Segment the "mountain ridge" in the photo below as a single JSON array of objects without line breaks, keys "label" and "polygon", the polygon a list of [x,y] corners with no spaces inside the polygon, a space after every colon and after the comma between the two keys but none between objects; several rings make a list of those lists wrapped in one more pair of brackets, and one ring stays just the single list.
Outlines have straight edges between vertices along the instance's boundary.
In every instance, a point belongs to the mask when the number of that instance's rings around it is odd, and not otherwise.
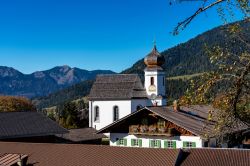
[{"label": "mountain ridge", "polygon": [[42,71],[37,71],[30,74],[24,74],[17,70],[11,67],[4,66],[0,66],[0,82],[2,83],[0,86],[0,94],[3,95],[23,96],[29,98],[41,96],[45,96],[49,94],[70,86],[87,80],[91,80],[95,79],[96,75],[101,74],[111,74],[116,73],[110,70],[96,70],[90,71],[74,67],[74,68],[65,65],[63,66],[57,66],[51,69],[46,70]]}]

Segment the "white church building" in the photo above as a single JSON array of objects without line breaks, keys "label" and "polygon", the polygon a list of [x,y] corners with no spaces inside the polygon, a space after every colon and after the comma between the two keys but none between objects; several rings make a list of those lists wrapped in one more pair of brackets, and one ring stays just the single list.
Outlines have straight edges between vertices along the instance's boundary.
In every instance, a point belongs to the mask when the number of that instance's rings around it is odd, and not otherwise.
[{"label": "white church building", "polygon": [[165,60],[160,54],[157,50],[156,46],[154,46],[153,50],[146,56],[145,61],[146,66],[144,80],[142,81],[139,75],[135,74],[122,74],[102,75],[98,75],[89,95],[89,126],[98,130],[142,108],[146,106],[162,106],[166,105],[165,78],[165,74],[161,66],[164,64]]},{"label": "white church building", "polygon": [[[180,107],[176,104],[170,107],[166,107],[165,74],[161,66],[166,62],[164,58],[157,50],[155,45],[153,49],[145,58],[144,61],[146,65],[144,79],[143,81],[138,74],[124,74],[102,75],[97,76],[96,80],[91,90],[89,97],[89,127],[99,130],[98,133],[110,133],[110,145],[113,146],[155,148],[190,148],[213,147],[217,147],[217,141],[214,135],[213,130],[217,123],[211,119],[211,112],[217,112],[212,106],[203,105]],[[235,129],[235,134],[240,134],[250,128],[244,123],[240,123]],[[233,146],[225,142],[224,147]]]}]

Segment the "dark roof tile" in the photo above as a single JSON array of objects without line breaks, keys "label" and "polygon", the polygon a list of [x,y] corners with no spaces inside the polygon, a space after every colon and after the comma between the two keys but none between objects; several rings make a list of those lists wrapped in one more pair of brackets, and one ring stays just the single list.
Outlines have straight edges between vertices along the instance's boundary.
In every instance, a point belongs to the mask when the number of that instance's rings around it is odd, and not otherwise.
[{"label": "dark roof tile", "polygon": [[59,126],[58,124],[42,114],[37,112],[1,112],[0,115],[0,139],[15,138],[22,137],[41,136],[45,136],[59,134],[67,133],[68,131],[65,129]]},{"label": "dark roof tile", "polygon": [[68,131],[70,132],[62,135],[60,134],[55,136],[65,139],[66,140],[67,140],[75,142],[79,142],[86,141],[96,140],[104,138],[108,138],[103,134],[96,134],[96,130],[92,128],[84,128],[80,129],[72,129]]},{"label": "dark roof tile", "polygon": [[143,98],[147,98],[146,90],[144,88],[141,81],[140,77],[136,74],[114,74],[110,75],[98,75],[94,84],[91,89],[91,91],[89,97],[90,100],[106,100],[117,99],[115,100],[122,99]]}]

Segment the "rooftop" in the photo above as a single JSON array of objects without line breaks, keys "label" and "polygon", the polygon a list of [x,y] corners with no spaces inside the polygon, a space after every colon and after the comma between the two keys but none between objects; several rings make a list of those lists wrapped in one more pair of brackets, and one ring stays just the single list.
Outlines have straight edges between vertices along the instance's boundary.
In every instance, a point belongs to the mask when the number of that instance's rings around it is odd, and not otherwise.
[{"label": "rooftop", "polygon": [[76,142],[82,142],[87,141],[96,140],[104,138],[108,138],[103,134],[96,134],[96,130],[93,128],[83,128],[81,129],[71,129],[70,128],[69,133],[68,133],[61,135],[62,134],[56,135],[56,136],[64,139],[69,141]]},{"label": "rooftop", "polygon": [[40,113],[36,112],[0,112],[0,139],[19,138],[24,137],[45,136],[53,135],[58,134],[63,134],[68,132],[67,130],[61,127],[55,122],[50,119],[44,115]]},{"label": "rooftop", "polygon": [[204,166],[214,166],[229,165],[246,166],[250,165],[250,150],[230,149],[183,149],[185,150],[177,149],[162,149],[140,148],[113,147],[107,146],[85,145],[63,144],[41,144],[19,143],[0,143],[0,154],[24,154],[28,155],[28,160],[27,164],[38,166],[40,165],[45,166],[67,166],[71,165],[78,166],[84,165],[93,166],[99,165],[104,166],[117,165],[122,166],[133,165],[140,166],[155,165],[159,166],[174,165],[179,166],[177,165],[191,166],[195,165]]},{"label": "rooftop", "polygon": [[0,153],[20,153],[25,154],[29,156],[28,160],[28,164],[38,166],[67,166],[80,166],[84,165],[93,166],[99,166],[97,165],[106,166],[115,165],[124,166],[128,166],[136,165],[140,166],[151,165],[174,165],[176,159],[178,154],[178,150],[167,150],[151,149],[129,148],[124,148],[105,146],[84,145],[68,144],[38,144],[16,143],[0,143]]},{"label": "rooftop", "polygon": [[142,98],[147,98],[147,94],[145,89],[140,78],[137,74],[113,74],[109,75],[98,75],[94,84],[90,92],[89,99],[92,100],[119,100],[123,99]]},{"label": "rooftop", "polygon": [[[194,106],[186,107],[182,107],[178,112],[174,111],[172,107],[146,107],[127,116],[109,125],[98,131],[98,133],[108,133],[113,131],[111,130],[116,130],[120,128],[122,128],[118,126],[123,125],[124,127],[124,123],[129,121],[128,119],[136,116],[141,112],[149,111],[163,118],[192,133],[199,136],[203,137],[207,134],[211,137],[213,136],[214,132],[214,128],[216,123],[213,121],[209,121],[208,118],[208,114],[209,110],[213,109],[213,107],[208,105],[192,105]],[[242,122],[239,122],[239,125],[233,130],[238,131],[240,131],[249,129],[249,126]]]}]

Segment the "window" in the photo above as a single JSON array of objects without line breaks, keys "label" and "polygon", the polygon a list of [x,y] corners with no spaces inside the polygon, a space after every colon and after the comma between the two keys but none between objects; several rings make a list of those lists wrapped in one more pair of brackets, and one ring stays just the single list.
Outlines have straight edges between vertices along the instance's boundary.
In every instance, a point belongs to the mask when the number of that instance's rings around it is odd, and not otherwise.
[{"label": "window", "polygon": [[94,110],[94,121],[99,121],[100,117],[99,112],[99,106],[96,106]]},{"label": "window", "polygon": [[161,146],[161,141],[159,140],[151,140],[150,143],[150,147],[155,148],[155,147],[160,148]]},{"label": "window", "polygon": [[127,139],[121,139],[117,138],[116,140],[116,144],[119,146],[127,146]]},{"label": "window", "polygon": [[134,147],[142,147],[142,140],[140,139],[131,139],[131,146]]},{"label": "window", "polygon": [[196,147],[196,143],[194,142],[185,142],[184,140],[183,145],[183,147],[186,148],[195,148]]},{"label": "window", "polygon": [[176,146],[176,141],[165,141],[164,144],[164,148],[174,148],[175,150]]},{"label": "window", "polygon": [[165,121],[163,119],[159,119],[158,122],[158,128],[164,128],[165,126]]},{"label": "window", "polygon": [[114,106],[113,111],[113,121],[117,121],[119,118],[119,107],[118,106]]},{"label": "window", "polygon": [[154,77],[151,77],[150,80],[150,84],[153,85],[154,85]]}]

